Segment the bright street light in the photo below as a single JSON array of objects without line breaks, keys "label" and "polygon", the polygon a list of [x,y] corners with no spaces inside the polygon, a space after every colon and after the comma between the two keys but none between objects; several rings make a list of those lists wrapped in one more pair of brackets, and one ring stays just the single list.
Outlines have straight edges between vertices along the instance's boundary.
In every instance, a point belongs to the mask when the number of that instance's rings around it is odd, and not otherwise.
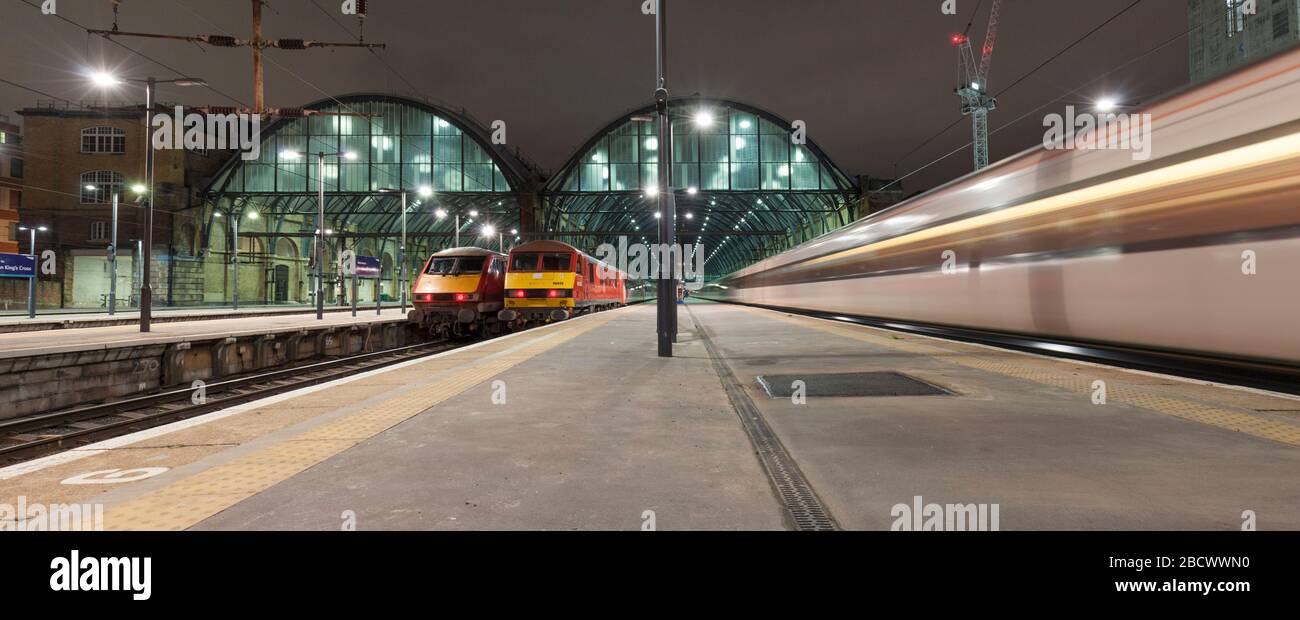
[{"label": "bright street light", "polygon": [[435,216],[440,219],[444,218],[448,215],[447,211],[441,208],[435,209]]},{"label": "bright street light", "polygon": [[484,236],[490,236],[496,233],[494,226],[490,225],[484,225],[481,230]]},{"label": "bright street light", "polygon": [[429,186],[420,186],[417,190],[417,194],[422,198],[430,198],[433,194],[433,189]]}]

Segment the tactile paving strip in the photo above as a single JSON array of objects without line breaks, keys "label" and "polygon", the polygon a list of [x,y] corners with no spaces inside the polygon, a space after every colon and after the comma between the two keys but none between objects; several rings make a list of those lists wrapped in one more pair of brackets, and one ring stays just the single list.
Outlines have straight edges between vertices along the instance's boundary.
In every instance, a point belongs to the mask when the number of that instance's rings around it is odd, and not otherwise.
[{"label": "tactile paving strip", "polygon": [[397,395],[339,419],[276,444],[179,480],[171,484],[109,508],[104,518],[106,530],[183,530],[372,437],[513,367],[610,321],[614,317],[597,315],[582,321],[563,325],[510,353],[473,362],[471,366],[437,381]]},{"label": "tactile paving strip", "polygon": [[[1051,362],[1039,360],[1020,362],[1004,359],[1016,353],[997,355],[1000,359],[973,356],[959,350],[946,348],[908,337],[888,337],[872,333],[875,328],[840,326],[816,319],[792,316],[776,312],[745,308],[785,322],[888,348],[936,358],[943,361],[1053,387],[1077,394],[1090,394],[1094,378],[1047,367]],[[1106,378],[1107,401],[1148,410],[1180,418],[1294,446],[1300,446],[1300,426],[1269,419],[1241,411],[1229,409],[1191,400],[1155,394],[1140,386]]]}]

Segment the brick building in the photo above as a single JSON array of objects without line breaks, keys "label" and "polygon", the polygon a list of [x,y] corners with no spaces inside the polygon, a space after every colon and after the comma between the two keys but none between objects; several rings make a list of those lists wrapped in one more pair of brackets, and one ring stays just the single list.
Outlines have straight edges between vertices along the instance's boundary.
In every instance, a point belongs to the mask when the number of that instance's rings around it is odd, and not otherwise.
[{"label": "brick building", "polygon": [[23,193],[24,161],[22,155],[22,137],[20,128],[11,122],[8,116],[0,114],[0,252],[15,253],[19,251],[16,235],[19,216],[18,209],[22,205]]},{"label": "brick building", "polygon": [[[145,216],[140,194],[133,189],[145,183],[146,140],[143,106],[96,107],[44,102],[23,110],[26,185],[46,191],[26,191],[21,211],[24,224],[45,225],[50,229],[37,244],[57,250],[59,275],[41,284],[40,305],[46,307],[98,309],[106,303],[111,269],[106,255],[112,236],[111,196],[119,195],[117,286],[119,306],[134,305],[140,286],[140,262]],[[230,151],[155,150],[153,257],[154,300],[157,305],[187,305],[201,302],[203,270],[195,248],[202,222],[191,221],[198,193],[230,155]],[[158,112],[170,112],[174,106],[159,103]]]}]

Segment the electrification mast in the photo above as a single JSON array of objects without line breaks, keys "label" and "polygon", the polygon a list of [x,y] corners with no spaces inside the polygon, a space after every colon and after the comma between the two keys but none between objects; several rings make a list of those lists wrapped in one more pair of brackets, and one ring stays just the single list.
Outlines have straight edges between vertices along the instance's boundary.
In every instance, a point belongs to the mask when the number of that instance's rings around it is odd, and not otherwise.
[{"label": "electrification mast", "polygon": [[988,25],[980,59],[977,64],[972,48],[969,34],[979,8],[978,4],[963,33],[952,35],[951,42],[958,47],[959,59],[958,68],[959,86],[954,90],[961,100],[962,114],[971,116],[973,125],[974,169],[979,170],[988,165],[989,152],[988,137],[988,113],[996,108],[997,100],[988,93],[988,81],[991,59],[997,36],[1001,0],[992,0]]}]

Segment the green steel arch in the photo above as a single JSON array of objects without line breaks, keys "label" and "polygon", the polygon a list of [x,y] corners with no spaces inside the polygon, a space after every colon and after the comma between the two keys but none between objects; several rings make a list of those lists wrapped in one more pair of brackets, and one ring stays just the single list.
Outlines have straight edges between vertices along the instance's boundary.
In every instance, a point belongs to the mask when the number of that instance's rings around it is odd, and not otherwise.
[{"label": "green steel arch", "polygon": [[[531,215],[539,174],[521,156],[491,142],[491,130],[464,111],[424,101],[386,94],[357,93],[316,101],[303,108],[320,114],[280,119],[262,129],[259,158],[248,161],[232,156],[201,193],[203,212],[188,214],[201,223],[200,254],[228,262],[234,242],[232,220],[238,220],[242,263],[251,261],[270,266],[310,259],[320,184],[315,153],[355,152],[356,159],[327,158],[324,165],[325,228],[333,233],[326,246],[327,264],[340,249],[351,249],[380,258],[385,263],[385,295],[395,296],[401,284],[394,279],[402,219],[400,192],[381,192],[385,189],[407,190],[407,264],[412,274],[429,254],[454,244],[456,215],[460,215],[460,244],[496,248],[504,239],[482,237],[485,225],[504,232],[520,228],[521,207]],[[251,296],[275,302],[270,283]],[[286,151],[306,152],[307,157],[287,158]],[[288,302],[303,301],[301,288]],[[420,188],[431,188],[432,196],[420,197]],[[250,286],[241,280],[240,291]]]},{"label": "green steel arch", "polygon": [[[706,273],[722,275],[853,221],[858,216],[859,188],[811,139],[795,144],[793,123],[773,113],[738,101],[694,97],[669,100],[669,113],[672,126],[672,178],[678,214],[679,242],[703,244],[707,259]],[[626,112],[594,134],[547,183],[542,191],[543,231],[586,250],[620,236],[655,242],[655,198],[645,192],[656,184],[660,149],[653,105]]]}]

